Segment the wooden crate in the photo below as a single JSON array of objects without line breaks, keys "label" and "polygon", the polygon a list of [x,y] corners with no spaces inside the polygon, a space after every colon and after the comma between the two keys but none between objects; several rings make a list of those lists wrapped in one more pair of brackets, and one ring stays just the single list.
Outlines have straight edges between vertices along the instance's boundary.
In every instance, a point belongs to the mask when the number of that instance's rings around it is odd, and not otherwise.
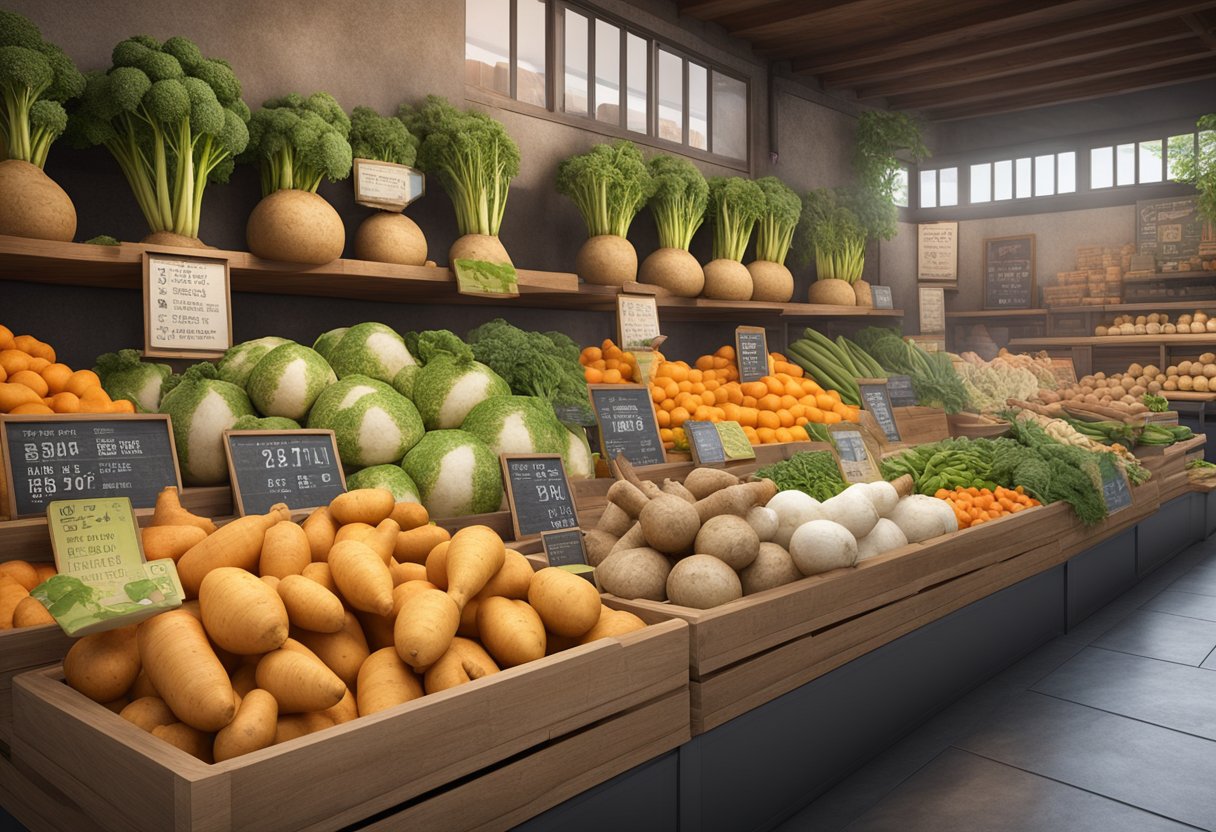
[{"label": "wooden crate", "polygon": [[60,662],[75,640],[65,635],[57,623],[37,626],[0,631],[0,751],[7,752],[11,744],[12,730],[12,708],[11,691],[13,677],[24,672]]},{"label": "wooden crate", "polygon": [[903,445],[913,445],[930,443],[949,438],[950,430],[945,411],[939,408],[914,406],[892,408]]},{"label": "wooden crate", "polygon": [[[687,688],[687,626],[671,620],[621,637],[604,639],[224,763],[207,765],[150,735],[66,686],[59,666],[23,674],[15,680],[12,758],[18,769],[48,779],[103,828],[115,830],[335,829],[358,822],[546,746],[555,740],[661,701],[663,708],[638,716],[630,749],[598,739],[585,748],[584,775],[572,784],[587,789],[641,754],[669,750],[689,736],[672,718],[679,710],[686,725],[683,695]],[[542,809],[545,796],[533,795]],[[522,811],[504,803],[504,811]]]}]

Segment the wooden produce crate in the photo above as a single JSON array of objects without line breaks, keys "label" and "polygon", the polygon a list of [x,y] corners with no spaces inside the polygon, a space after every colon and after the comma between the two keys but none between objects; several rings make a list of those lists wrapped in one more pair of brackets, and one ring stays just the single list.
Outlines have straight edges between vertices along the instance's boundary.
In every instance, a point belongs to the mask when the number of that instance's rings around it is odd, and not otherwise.
[{"label": "wooden produce crate", "polygon": [[60,662],[74,642],[56,623],[37,626],[0,631],[0,752],[7,753],[12,741],[12,702],[11,693],[13,677],[24,672]]},{"label": "wooden produce crate", "polygon": [[1070,510],[1067,515],[1068,526],[1060,535],[1061,546],[1067,551],[1075,553],[1113,536],[1138,523],[1146,517],[1158,510],[1161,504],[1158,479],[1154,473],[1154,478],[1138,486],[1132,488],[1132,503],[1129,507],[1110,515],[1101,522],[1092,526],[1086,526]]},{"label": "wooden produce crate", "polygon": [[947,438],[951,435],[949,425],[945,411],[939,408],[913,406],[892,408],[899,431],[902,445],[913,445],[931,443]]},{"label": "wooden produce crate", "polygon": [[[58,666],[24,674],[15,680],[12,760],[19,770],[48,780],[106,830],[334,830],[394,810],[411,801],[420,818],[430,815],[418,807],[486,777],[494,788],[474,799],[462,799],[476,787],[442,803],[458,816],[423,828],[465,829],[504,815],[519,821],[640,762],[674,748],[689,738],[687,698],[687,625],[671,620],[630,634],[589,644],[276,746],[210,766],[148,734],[68,687]],[[569,782],[552,794],[525,786],[534,776],[543,783],[562,776]]]},{"label": "wooden produce crate", "polygon": [[769,656],[798,642],[823,639],[822,632],[847,622],[860,621],[879,609],[965,575],[1049,544],[1070,526],[1071,510],[1062,504],[1027,511],[926,542],[911,545],[862,562],[858,566],[817,575],[703,611],[665,603],[605,596],[606,605],[628,610],[651,622],[679,617],[690,624],[690,669],[694,735],[708,730],[811,679],[787,666],[772,677],[765,670],[752,677],[748,668],[768,668]]}]

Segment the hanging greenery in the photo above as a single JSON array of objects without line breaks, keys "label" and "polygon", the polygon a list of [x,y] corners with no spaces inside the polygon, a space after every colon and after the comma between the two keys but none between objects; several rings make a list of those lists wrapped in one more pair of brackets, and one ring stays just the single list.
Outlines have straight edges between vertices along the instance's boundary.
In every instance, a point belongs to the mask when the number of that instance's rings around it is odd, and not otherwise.
[{"label": "hanging greenery", "polygon": [[1198,192],[1198,209],[1208,223],[1216,225],[1216,113],[1201,116],[1197,123],[1199,132],[1197,153],[1191,152],[1180,154],[1177,159],[1176,178],[1180,181],[1194,186]]}]

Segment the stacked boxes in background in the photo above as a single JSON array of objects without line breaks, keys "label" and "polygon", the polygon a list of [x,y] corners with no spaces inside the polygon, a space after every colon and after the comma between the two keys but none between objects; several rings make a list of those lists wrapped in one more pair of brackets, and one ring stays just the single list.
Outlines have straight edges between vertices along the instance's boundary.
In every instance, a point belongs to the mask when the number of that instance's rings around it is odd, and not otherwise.
[{"label": "stacked boxes in background", "polygon": [[1117,248],[1113,247],[1084,246],[1076,248],[1076,263],[1074,271],[1057,273],[1056,285],[1042,289],[1044,305],[1048,307],[1100,305],[1121,303],[1124,272],[1130,269],[1135,247],[1132,243]]}]

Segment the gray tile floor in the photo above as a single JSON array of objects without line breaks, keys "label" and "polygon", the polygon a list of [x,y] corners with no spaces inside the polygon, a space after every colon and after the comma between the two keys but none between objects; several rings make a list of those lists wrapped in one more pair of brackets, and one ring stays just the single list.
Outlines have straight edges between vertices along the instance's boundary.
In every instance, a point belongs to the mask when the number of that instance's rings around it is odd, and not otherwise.
[{"label": "gray tile floor", "polygon": [[960,699],[778,827],[781,832],[1151,832],[1157,830],[1216,829],[1216,541],[1215,537],[1188,549],[1099,612]]}]

